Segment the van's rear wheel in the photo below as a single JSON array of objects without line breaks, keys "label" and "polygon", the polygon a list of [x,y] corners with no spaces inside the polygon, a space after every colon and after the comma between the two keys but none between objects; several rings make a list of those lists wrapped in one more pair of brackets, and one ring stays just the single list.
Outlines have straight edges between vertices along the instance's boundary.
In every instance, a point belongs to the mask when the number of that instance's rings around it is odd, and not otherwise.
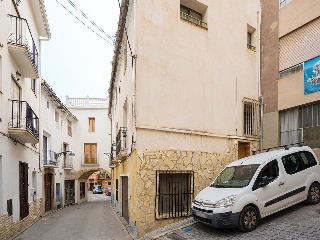
[{"label": "van's rear wheel", "polygon": [[257,211],[254,207],[250,206],[246,206],[241,212],[240,214],[239,221],[239,226],[237,227],[243,231],[247,232],[255,230],[257,228],[259,217],[259,215]]},{"label": "van's rear wheel", "polygon": [[317,183],[312,183],[309,189],[307,199],[307,203],[312,205],[315,204],[319,203],[320,199],[320,185]]}]

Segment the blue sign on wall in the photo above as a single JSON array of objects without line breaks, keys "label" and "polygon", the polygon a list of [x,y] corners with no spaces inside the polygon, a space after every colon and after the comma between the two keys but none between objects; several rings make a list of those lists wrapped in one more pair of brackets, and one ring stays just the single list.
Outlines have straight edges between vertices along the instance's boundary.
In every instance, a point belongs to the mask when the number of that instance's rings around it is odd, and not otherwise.
[{"label": "blue sign on wall", "polygon": [[320,56],[317,57],[312,59],[305,62],[304,63],[304,94],[307,94],[315,92],[320,91]]}]

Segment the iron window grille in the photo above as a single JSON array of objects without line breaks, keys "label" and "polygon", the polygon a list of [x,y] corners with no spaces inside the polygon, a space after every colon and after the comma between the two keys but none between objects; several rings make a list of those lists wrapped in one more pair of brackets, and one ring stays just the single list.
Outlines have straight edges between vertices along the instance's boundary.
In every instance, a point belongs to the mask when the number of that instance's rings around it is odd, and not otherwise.
[{"label": "iron window grille", "polygon": [[194,24],[207,29],[207,23],[203,21],[202,20],[202,14],[191,9],[183,5],[180,5],[180,18],[181,18]]},{"label": "iron window grille", "polygon": [[156,170],[156,188],[155,211],[155,219],[163,219],[190,216],[191,212],[191,202],[194,196],[194,171],[189,171]]},{"label": "iron window grille", "polygon": [[243,101],[244,103],[244,136],[246,137],[259,138],[260,134],[260,102],[257,100],[246,98],[245,97]]},{"label": "iron window grille", "polygon": [[127,132],[127,128],[125,127],[120,127],[120,128],[117,134],[116,139],[116,156],[122,151],[126,151],[127,149],[126,142]]}]

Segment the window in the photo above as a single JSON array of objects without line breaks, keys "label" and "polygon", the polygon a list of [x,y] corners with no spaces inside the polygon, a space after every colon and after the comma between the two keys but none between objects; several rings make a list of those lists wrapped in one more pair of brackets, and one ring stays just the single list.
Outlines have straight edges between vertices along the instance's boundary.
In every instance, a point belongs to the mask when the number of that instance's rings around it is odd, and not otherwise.
[{"label": "window", "polygon": [[47,103],[47,109],[49,109],[50,105],[48,100]]},{"label": "window", "polygon": [[36,92],[36,79],[31,79],[31,89],[35,94]]},{"label": "window", "polygon": [[273,160],[267,164],[263,168],[257,177],[257,178],[253,187],[253,191],[259,188],[261,183],[263,182],[263,177],[267,176],[270,182],[274,181],[279,175],[279,171],[278,162],[277,160]]},{"label": "window", "polygon": [[194,183],[193,182],[193,171],[156,171],[156,185],[157,189],[156,202],[156,219],[165,218],[172,218],[186,216],[190,215],[191,202],[193,198]]},{"label": "window", "polygon": [[13,212],[12,205],[12,199],[8,199],[10,200],[7,200],[7,208],[8,216],[12,216]]},{"label": "window", "polygon": [[97,144],[95,143],[85,143],[84,146],[84,163],[87,164],[97,164]]},{"label": "window", "polygon": [[95,118],[89,118],[89,132],[95,132]]},{"label": "window", "polygon": [[294,0],[279,0],[279,7],[280,9],[287,5],[288,4]]},{"label": "window", "polygon": [[299,155],[295,153],[293,154],[292,154],[282,157],[282,161],[286,172],[287,173],[291,175],[298,172],[302,171],[304,168],[301,161],[300,160],[298,156]]},{"label": "window", "polygon": [[247,25],[247,48],[250,50],[255,52],[256,51],[256,47],[254,46],[256,46],[255,41],[254,42],[256,32],[254,27],[253,27],[248,24]]},{"label": "window", "polygon": [[260,103],[259,101],[247,98],[244,98],[244,135],[247,137],[251,137],[258,138],[260,134]]},{"label": "window", "polygon": [[68,121],[68,135],[71,136],[72,136],[72,123],[69,119]]},{"label": "window", "polygon": [[311,104],[291,109],[280,111],[280,141],[281,145],[286,145],[298,143],[302,142],[312,148],[320,147],[318,139],[320,135],[320,102],[316,102]]},{"label": "window", "polygon": [[306,168],[307,168],[317,165],[317,163],[312,153],[307,151],[303,151],[298,153],[305,167]]},{"label": "window", "polygon": [[55,112],[55,122],[59,122],[59,113],[56,109]]},{"label": "window", "polygon": [[207,29],[207,23],[203,21],[203,17],[202,14],[184,5],[180,4],[180,18],[190,22],[194,24]]},{"label": "window", "polygon": [[279,72],[279,78],[281,79],[291,75],[297,73],[301,71],[303,71],[303,63],[301,63],[299,64],[294,66],[288,69],[282,70],[284,71]]},{"label": "window", "polygon": [[124,41],[124,76],[126,74],[127,64],[127,53],[128,55],[127,47],[127,43],[128,42]]}]

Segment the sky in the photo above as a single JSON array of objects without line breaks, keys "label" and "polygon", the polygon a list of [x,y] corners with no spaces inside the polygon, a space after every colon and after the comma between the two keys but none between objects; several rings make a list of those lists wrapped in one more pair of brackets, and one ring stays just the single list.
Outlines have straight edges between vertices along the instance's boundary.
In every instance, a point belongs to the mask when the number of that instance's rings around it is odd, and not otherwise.
[{"label": "sky", "polygon": [[[108,95],[108,89],[111,76],[111,65],[113,54],[113,46],[102,39],[86,27],[88,26],[107,40],[109,39],[86,19],[70,4],[68,0],[44,0],[51,36],[50,41],[43,41],[41,47],[41,76],[51,87],[63,103],[65,103],[65,96],[83,98],[87,96],[94,98],[106,98]],[[119,9],[118,0],[71,0],[71,2],[108,35],[115,36],[119,15]],[[61,4],[63,5],[87,25],[85,26],[65,9]]]}]

